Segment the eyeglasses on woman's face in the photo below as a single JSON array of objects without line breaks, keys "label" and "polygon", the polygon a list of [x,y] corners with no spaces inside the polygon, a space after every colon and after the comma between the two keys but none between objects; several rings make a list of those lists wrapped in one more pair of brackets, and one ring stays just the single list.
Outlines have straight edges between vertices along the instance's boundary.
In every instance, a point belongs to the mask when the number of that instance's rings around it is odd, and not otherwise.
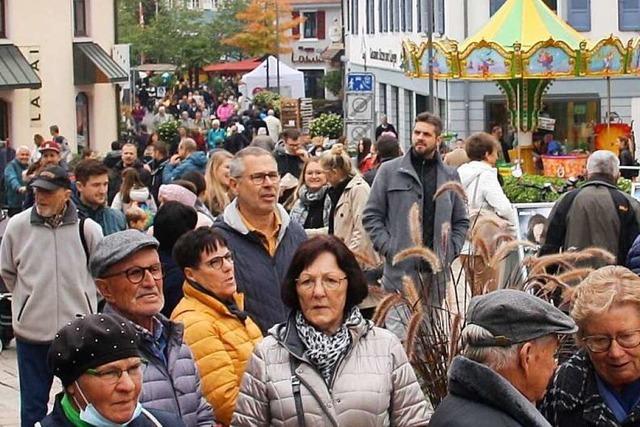
[{"label": "eyeglasses on woman's face", "polygon": [[230,264],[234,264],[234,259],[231,252],[227,252],[225,255],[219,256],[214,257],[204,262],[206,265],[215,270],[218,270],[222,269],[224,261],[226,261]]},{"label": "eyeglasses on woman's face", "polygon": [[331,273],[316,277],[310,275],[302,274],[296,281],[299,288],[304,291],[311,291],[315,287],[318,282],[322,285],[325,290],[334,290],[338,289],[341,285],[347,278],[346,276],[340,276],[336,274],[331,274]]},{"label": "eyeglasses on woman's face", "polygon": [[160,280],[164,278],[164,272],[161,263],[157,263],[151,265],[147,267],[143,267],[135,266],[125,270],[114,273],[101,277],[102,278],[108,278],[113,277],[124,274],[127,278],[132,284],[137,284],[141,283],[144,279],[148,270],[154,280]]},{"label": "eyeglasses on woman's face", "polygon": [[106,369],[87,369],[86,374],[90,375],[99,379],[108,385],[114,385],[119,382],[125,372],[133,379],[141,379],[143,374],[144,369],[149,362],[141,358],[139,361],[130,366],[126,369],[122,369],[117,367],[113,367]]},{"label": "eyeglasses on woman's face", "polygon": [[640,344],[640,329],[631,330],[625,331],[613,337],[605,335],[595,335],[583,337],[581,340],[590,351],[594,353],[603,353],[609,351],[613,341],[615,340],[618,345],[623,348],[630,349],[638,347]]}]

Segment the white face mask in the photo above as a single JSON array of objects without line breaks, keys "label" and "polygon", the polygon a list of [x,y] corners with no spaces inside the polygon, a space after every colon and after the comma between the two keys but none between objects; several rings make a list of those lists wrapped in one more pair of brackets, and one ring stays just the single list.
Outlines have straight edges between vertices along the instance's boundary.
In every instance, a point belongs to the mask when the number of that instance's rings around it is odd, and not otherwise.
[{"label": "white face mask", "polygon": [[149,191],[147,187],[143,187],[141,188],[131,189],[129,196],[131,200],[139,203],[143,203],[147,201],[150,195]]},{"label": "white face mask", "polygon": [[[96,409],[94,405],[87,400],[77,381],[75,383],[76,387],[86,404],[85,408],[80,410],[80,419],[94,427],[117,427],[126,426],[138,417],[142,412],[142,406],[139,401],[136,403],[136,407],[131,418],[126,422],[122,424],[116,423],[111,421],[106,418]],[[79,409],[80,407],[74,396],[73,398]]]}]

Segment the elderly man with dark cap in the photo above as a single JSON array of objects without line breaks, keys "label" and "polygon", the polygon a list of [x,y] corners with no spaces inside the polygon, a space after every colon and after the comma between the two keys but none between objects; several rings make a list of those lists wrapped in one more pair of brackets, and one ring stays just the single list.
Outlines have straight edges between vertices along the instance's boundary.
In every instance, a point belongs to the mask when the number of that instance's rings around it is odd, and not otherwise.
[{"label": "elderly man with dark cap", "polygon": [[138,347],[139,335],[131,322],[119,316],[102,314],[95,314],[79,318],[63,327],[56,335],[48,354],[49,366],[62,383],[64,390],[56,396],[53,411],[35,427],[110,426],[146,427],[159,426],[185,426],[178,415],[146,408],[139,402],[145,361],[141,357]]},{"label": "elderly man with dark cap", "polygon": [[551,378],[557,365],[556,354],[559,344],[558,335],[575,333],[578,329],[574,321],[555,307],[539,298],[521,291],[504,289],[472,298],[467,313],[467,325],[462,333],[464,348],[461,355],[454,359],[449,370],[449,393],[439,406],[430,421],[429,427],[496,427],[526,426],[535,427],[551,426],[533,405],[543,398]]},{"label": "elderly man with dark cap", "polygon": [[97,294],[95,285],[87,266],[89,257],[102,237],[101,227],[91,219],[83,220],[78,219],[76,207],[70,199],[70,181],[65,170],[58,166],[49,166],[40,172],[31,184],[35,191],[35,205],[11,218],[4,234],[0,248],[0,274],[12,295],[12,322],[16,337],[18,369],[21,388],[21,425],[30,427],[45,416],[54,374],[47,368],[46,359],[50,344],[58,330],[77,315],[97,312]]},{"label": "elderly man with dark cap", "polygon": [[100,242],[91,258],[89,267],[99,290],[106,301],[105,313],[115,313],[121,315],[134,323],[140,336],[139,348],[142,356],[149,362],[144,372],[143,389],[140,400],[146,407],[169,411],[180,415],[186,427],[211,426],[214,422],[212,409],[202,395],[199,374],[190,350],[183,341],[183,326],[169,320],[160,313],[164,303],[163,290],[163,270],[158,253],[158,241],[136,230],[126,230],[107,236]]}]

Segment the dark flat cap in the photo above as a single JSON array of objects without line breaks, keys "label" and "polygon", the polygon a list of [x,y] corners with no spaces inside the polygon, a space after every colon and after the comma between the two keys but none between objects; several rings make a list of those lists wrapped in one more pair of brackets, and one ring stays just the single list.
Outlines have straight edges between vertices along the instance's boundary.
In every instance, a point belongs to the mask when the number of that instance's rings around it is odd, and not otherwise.
[{"label": "dark flat cap", "polygon": [[569,334],[577,332],[578,328],[573,320],[553,305],[537,297],[522,291],[507,289],[503,289],[472,298],[467,311],[467,323],[477,325],[491,332],[495,338],[472,343],[476,346],[509,346],[553,334]]},{"label": "dark flat cap", "polygon": [[65,169],[57,165],[52,165],[47,167],[35,176],[30,186],[39,188],[50,191],[54,191],[60,188],[69,189],[71,185],[71,182]]},{"label": "dark flat cap", "polygon": [[130,229],[106,236],[98,243],[89,263],[89,268],[93,277],[96,278],[102,277],[109,268],[144,248],[151,247],[157,249],[159,245],[158,241],[154,238],[149,236],[145,233],[135,230]]},{"label": "dark flat cap", "polygon": [[58,331],[52,343],[47,356],[49,366],[65,387],[71,384],[87,371],[105,364],[131,357],[139,357],[138,342],[138,334],[133,323],[117,315],[96,314],[79,317]]}]

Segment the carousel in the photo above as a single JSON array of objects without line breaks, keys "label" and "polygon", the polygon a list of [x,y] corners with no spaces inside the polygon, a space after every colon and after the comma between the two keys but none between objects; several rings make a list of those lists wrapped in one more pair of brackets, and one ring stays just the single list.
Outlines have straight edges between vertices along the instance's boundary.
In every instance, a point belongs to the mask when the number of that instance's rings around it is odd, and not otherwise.
[{"label": "carousel", "polygon": [[533,141],[534,132],[546,124],[541,114],[544,96],[554,80],[562,79],[599,78],[606,79],[608,96],[606,117],[603,122],[589,124],[594,137],[588,147],[568,147],[568,152],[561,156],[542,156],[545,175],[562,176],[577,176],[584,170],[589,150],[606,149],[617,152],[617,136],[631,134],[631,125],[615,122],[611,109],[611,78],[640,75],[640,38],[625,42],[613,36],[600,40],[589,40],[566,23],[541,0],[507,0],[480,31],[461,43],[447,39],[435,41],[431,45],[426,41],[415,42],[411,40],[403,40],[403,69],[407,75],[418,78],[428,78],[430,74],[437,80],[495,81],[506,98],[510,123],[517,132],[512,158],[516,159],[513,173],[535,173],[534,157],[536,153]]}]

